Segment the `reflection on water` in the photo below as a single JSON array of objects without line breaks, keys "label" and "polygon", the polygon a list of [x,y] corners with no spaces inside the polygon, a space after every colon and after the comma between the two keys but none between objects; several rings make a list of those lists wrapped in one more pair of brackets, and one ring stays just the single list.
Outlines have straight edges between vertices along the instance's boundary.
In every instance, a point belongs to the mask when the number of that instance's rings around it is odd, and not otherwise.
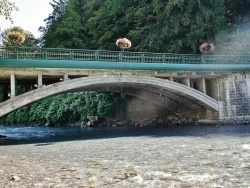
[{"label": "reflection on water", "polygon": [[250,125],[231,125],[229,126],[187,126],[165,127],[115,127],[97,128],[75,127],[34,127],[0,126],[0,135],[3,137],[0,137],[0,145],[23,144],[34,143],[55,142],[75,140],[97,139],[106,138],[122,137],[137,136],[150,136],[154,137],[173,136],[208,136],[216,134],[230,135],[241,136],[250,136]]}]

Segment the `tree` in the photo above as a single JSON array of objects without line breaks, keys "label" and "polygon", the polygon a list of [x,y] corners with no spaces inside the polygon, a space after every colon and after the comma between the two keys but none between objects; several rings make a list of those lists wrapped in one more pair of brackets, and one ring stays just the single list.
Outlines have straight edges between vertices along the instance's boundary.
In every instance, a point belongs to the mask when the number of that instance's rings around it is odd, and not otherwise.
[{"label": "tree", "polygon": [[128,38],[133,44],[131,51],[144,51],[161,52],[184,53],[196,53],[198,48],[201,43],[214,40],[216,33],[224,28],[226,23],[225,16],[224,0],[194,0],[190,1],[178,0],[141,0],[141,1],[127,0],[68,0],[67,3],[61,0],[54,4],[54,12],[47,20],[48,24],[44,30],[45,47],[85,48],[109,50],[119,50],[115,44],[117,38]]},{"label": "tree", "polygon": [[45,99],[26,106],[8,114],[6,118],[6,123],[15,124],[37,125],[42,125],[46,124],[51,125],[62,125],[79,122],[86,121],[88,116],[93,116],[104,117],[107,115],[111,108],[118,104],[119,100],[125,96],[119,94],[115,94],[91,92],[77,92],[73,93],[63,94],[57,96],[49,97]]},{"label": "tree", "polygon": [[134,3],[134,5],[131,0],[123,1],[125,0],[106,0],[102,1],[98,0],[89,1],[85,4],[84,9],[84,14],[85,13],[84,17],[86,18],[84,23],[86,27],[88,33],[88,37],[91,38],[90,43],[88,44],[91,48],[98,49],[118,50],[118,47],[115,45],[116,39],[126,37],[130,30],[134,25],[131,23],[134,11],[133,5],[136,6],[137,3]]},{"label": "tree", "polygon": [[249,26],[250,18],[250,0],[225,0],[226,11],[227,23],[229,26],[229,27],[233,28],[241,26],[246,26],[247,22]]},{"label": "tree", "polygon": [[35,48],[40,46],[40,42],[39,39],[35,38],[35,36],[30,32],[28,31],[24,31],[26,32],[26,38],[23,44],[21,45],[24,47],[35,47]]},{"label": "tree", "polygon": [[[116,49],[113,42],[118,38],[125,37],[131,40],[133,44],[131,50],[136,51],[168,52],[177,53],[195,53],[198,47],[203,41],[214,40],[216,33],[225,26],[224,7],[224,0],[195,0],[190,1],[176,0],[155,0],[151,1],[147,0],[136,1],[132,0],[116,0],[102,1],[102,5],[98,7],[98,1],[96,0],[97,9],[94,10],[90,15],[91,15],[85,23],[89,34],[92,39],[90,45],[97,49],[108,49],[112,50]],[[89,2],[86,6],[94,4]]]},{"label": "tree", "polygon": [[0,16],[4,16],[6,19],[11,21],[12,22],[11,14],[13,10],[18,11],[18,9],[15,5],[15,4],[10,2],[7,0],[0,0]]},{"label": "tree", "polygon": [[60,0],[58,1],[54,0],[51,4],[53,8],[53,12],[46,20],[46,28],[40,28],[40,32],[42,30],[44,34],[43,37],[44,43],[44,47],[48,47],[71,48],[82,48],[86,42],[83,41],[88,39],[84,35],[84,30],[81,18],[81,14],[82,10],[81,9],[83,1],[79,0],[72,0],[68,1],[64,0]]},{"label": "tree", "polygon": [[54,33],[58,25],[60,25],[60,23],[65,12],[65,9],[67,0],[52,0],[54,1],[50,3],[51,7],[52,5],[53,11],[44,21],[46,22],[46,27],[40,27],[39,30],[42,34],[41,37],[40,41],[41,40],[42,45],[46,47],[47,46],[52,47],[54,46],[48,46],[54,43],[50,43],[50,40],[55,38]]},{"label": "tree", "polygon": [[86,42],[87,38],[85,37],[84,36],[84,30],[83,25],[81,22],[81,18],[80,14],[81,10],[81,2],[83,1],[75,0],[70,0],[72,1],[68,1],[67,5],[65,8],[64,12],[58,20],[54,22],[44,36],[44,41],[45,39],[44,46],[47,47],[70,48],[82,48]]}]

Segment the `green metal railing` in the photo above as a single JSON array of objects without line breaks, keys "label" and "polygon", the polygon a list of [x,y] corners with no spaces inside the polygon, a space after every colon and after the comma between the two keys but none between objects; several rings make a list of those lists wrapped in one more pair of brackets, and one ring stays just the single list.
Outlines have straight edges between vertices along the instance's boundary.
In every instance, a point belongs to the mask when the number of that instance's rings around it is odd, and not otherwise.
[{"label": "green metal railing", "polygon": [[150,63],[155,63],[178,64],[250,64],[250,55],[202,55],[180,54],[159,53],[139,52],[117,51],[91,50],[77,49],[68,49],[46,48],[28,48],[20,47],[10,48],[0,47],[0,59],[21,59],[44,60],[63,60],[86,61],[113,62]]}]

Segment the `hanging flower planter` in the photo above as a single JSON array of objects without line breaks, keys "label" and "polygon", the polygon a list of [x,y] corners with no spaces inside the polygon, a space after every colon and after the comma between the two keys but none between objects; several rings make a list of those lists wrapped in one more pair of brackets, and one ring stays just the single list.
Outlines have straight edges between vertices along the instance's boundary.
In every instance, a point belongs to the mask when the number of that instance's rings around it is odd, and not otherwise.
[{"label": "hanging flower planter", "polygon": [[213,44],[209,43],[203,43],[202,46],[201,44],[199,48],[201,53],[203,54],[207,54],[213,52],[215,47],[214,46]]},{"label": "hanging flower planter", "polygon": [[12,43],[16,44],[20,44],[24,43],[25,39],[25,35],[17,31],[10,31],[12,32],[8,32],[7,35],[8,41],[10,41]]},{"label": "hanging flower planter", "polygon": [[118,40],[117,38],[116,45],[123,50],[126,49],[130,48],[132,45],[131,41],[126,38],[119,38]]}]

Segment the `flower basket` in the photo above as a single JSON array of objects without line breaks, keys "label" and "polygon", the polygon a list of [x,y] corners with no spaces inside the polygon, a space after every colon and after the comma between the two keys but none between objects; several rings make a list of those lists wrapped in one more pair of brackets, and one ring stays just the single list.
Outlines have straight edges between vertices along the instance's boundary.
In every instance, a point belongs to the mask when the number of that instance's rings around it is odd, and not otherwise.
[{"label": "flower basket", "polygon": [[201,44],[199,48],[201,53],[203,54],[207,54],[213,52],[215,47],[214,46],[213,44],[209,43],[203,43],[202,46]]},{"label": "flower basket", "polygon": [[116,45],[123,50],[126,49],[130,48],[132,45],[131,41],[126,38],[119,38],[118,40],[117,38]]},{"label": "flower basket", "polygon": [[8,32],[7,37],[9,41],[15,44],[20,44],[24,43],[25,39],[25,35],[17,31],[10,31],[12,32]]}]

